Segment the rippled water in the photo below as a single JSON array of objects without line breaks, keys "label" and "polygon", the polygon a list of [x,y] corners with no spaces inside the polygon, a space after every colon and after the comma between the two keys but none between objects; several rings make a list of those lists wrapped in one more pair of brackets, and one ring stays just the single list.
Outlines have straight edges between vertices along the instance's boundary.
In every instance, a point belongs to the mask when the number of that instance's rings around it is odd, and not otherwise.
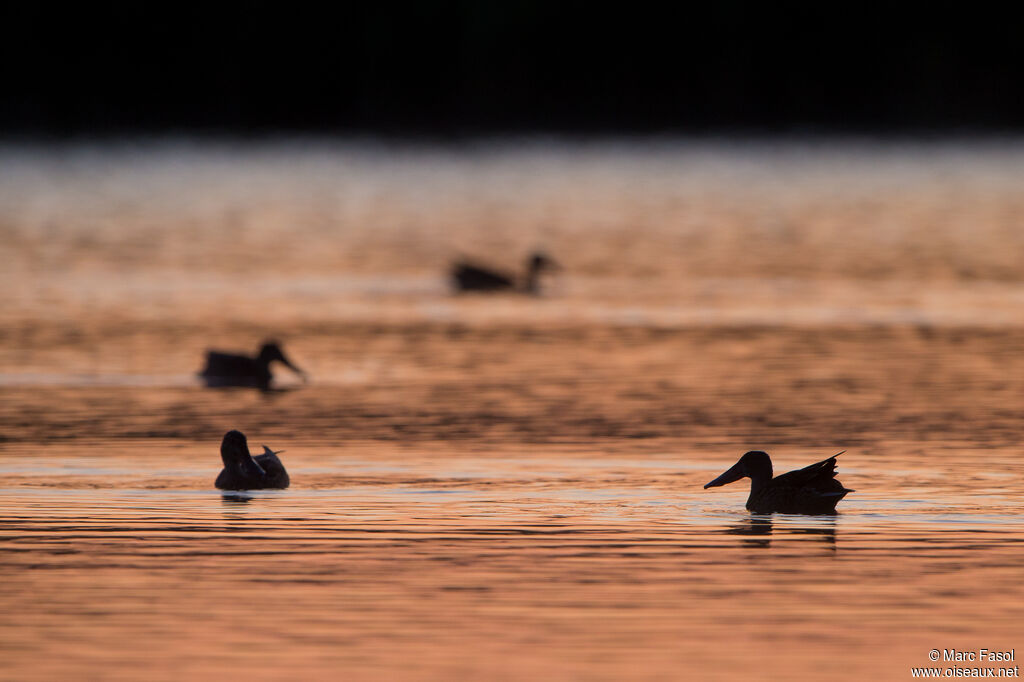
[{"label": "rippled water", "polygon": [[[909,679],[933,649],[1023,649],[1024,489],[1024,274],[1017,272],[1024,155],[1019,145],[850,146],[604,145],[444,150],[301,145],[207,148],[173,145],[4,150],[0,167],[0,297],[0,678],[16,680],[255,679]],[[831,517],[749,515],[743,483],[706,491],[701,487],[753,447],[771,451],[778,472],[803,466],[841,450],[839,479],[854,490]],[[444,265],[461,250],[509,267],[540,242],[567,266],[541,299],[452,297],[445,288]],[[278,393],[202,389],[193,376],[208,345],[251,350],[271,334],[314,379],[303,386],[281,369]],[[283,452],[291,489],[225,495],[214,489],[220,437],[232,427]]]}]

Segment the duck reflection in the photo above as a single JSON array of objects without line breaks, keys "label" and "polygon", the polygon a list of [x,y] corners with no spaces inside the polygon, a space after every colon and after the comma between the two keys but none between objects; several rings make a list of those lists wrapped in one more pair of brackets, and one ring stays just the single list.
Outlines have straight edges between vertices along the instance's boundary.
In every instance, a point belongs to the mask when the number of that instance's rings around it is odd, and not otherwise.
[{"label": "duck reflection", "polygon": [[799,535],[818,536],[821,540],[832,552],[836,552],[836,517],[824,519],[820,525],[794,527],[790,529],[793,535]]},{"label": "duck reflection", "polygon": [[[744,536],[743,545],[754,548],[767,548],[771,546],[771,537],[775,529],[772,515],[759,515],[753,514],[740,522],[729,526],[723,531],[727,534]],[[836,551],[836,520],[833,516],[813,525],[793,526],[786,524],[779,525],[783,535],[796,536],[800,535],[819,536],[832,552]]]},{"label": "duck reflection", "polygon": [[253,499],[253,496],[243,493],[231,492],[231,493],[222,493],[222,502],[225,507],[235,507],[247,504]]},{"label": "duck reflection", "polygon": [[743,542],[744,546],[759,548],[768,548],[771,542],[770,537],[773,530],[773,524],[771,515],[752,515],[739,523],[732,525],[725,529],[726,534],[749,536]]}]

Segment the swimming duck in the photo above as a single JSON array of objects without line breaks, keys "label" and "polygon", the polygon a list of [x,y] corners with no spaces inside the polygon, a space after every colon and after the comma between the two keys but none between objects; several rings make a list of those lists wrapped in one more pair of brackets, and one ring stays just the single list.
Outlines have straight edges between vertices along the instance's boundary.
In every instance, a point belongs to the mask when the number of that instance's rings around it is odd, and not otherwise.
[{"label": "swimming duck", "polygon": [[273,451],[264,445],[264,453],[253,458],[250,454],[245,436],[240,431],[231,430],[224,436],[220,450],[224,467],[214,483],[217,488],[225,490],[244,490],[274,488],[287,488],[290,483],[289,476],[277,455],[282,451]]},{"label": "swimming duck", "polygon": [[705,489],[724,485],[748,476],[751,480],[751,489],[745,508],[755,513],[834,514],[836,505],[845,495],[854,491],[844,487],[835,477],[837,455],[799,470],[792,471],[774,478],[771,460],[768,454],[762,451],[749,451],[743,455],[737,463],[721,475],[705,485]]},{"label": "swimming duck", "polygon": [[283,353],[279,345],[272,341],[266,341],[255,358],[243,355],[211,350],[207,352],[206,365],[199,375],[208,387],[223,387],[230,386],[255,387],[265,391],[269,389],[272,378],[269,366],[272,361],[279,361],[306,381],[307,377],[304,372],[293,364]]},{"label": "swimming duck", "polygon": [[539,294],[539,277],[544,270],[559,270],[562,266],[542,252],[535,252],[526,261],[524,278],[518,282],[514,276],[470,263],[460,261],[452,266],[451,275],[454,288],[459,292],[518,292],[528,294]]}]

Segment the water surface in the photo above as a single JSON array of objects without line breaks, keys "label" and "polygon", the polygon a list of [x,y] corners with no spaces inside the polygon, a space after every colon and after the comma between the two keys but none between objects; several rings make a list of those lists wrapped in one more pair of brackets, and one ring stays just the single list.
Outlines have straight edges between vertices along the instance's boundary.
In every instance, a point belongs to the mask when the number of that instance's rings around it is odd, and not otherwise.
[{"label": "water surface", "polygon": [[[0,677],[7,679],[509,679],[911,679],[911,667],[929,666],[930,649],[1022,648],[1024,316],[1024,277],[1019,268],[1024,148],[1019,144],[609,143],[573,145],[543,141],[439,149],[318,141],[247,145],[152,142],[2,150],[0,173],[0,601]],[[705,491],[701,487],[753,447],[770,451],[780,472],[842,451],[839,479],[854,490],[834,517],[750,516],[743,484]],[[452,297],[443,274],[450,259],[464,253],[510,270],[539,245],[567,267],[541,297]],[[305,386],[281,369],[278,393],[203,389],[194,378],[207,346],[252,351],[270,335],[313,377]],[[294,482],[289,490],[225,495],[214,489],[220,437],[233,427],[279,450]]]}]

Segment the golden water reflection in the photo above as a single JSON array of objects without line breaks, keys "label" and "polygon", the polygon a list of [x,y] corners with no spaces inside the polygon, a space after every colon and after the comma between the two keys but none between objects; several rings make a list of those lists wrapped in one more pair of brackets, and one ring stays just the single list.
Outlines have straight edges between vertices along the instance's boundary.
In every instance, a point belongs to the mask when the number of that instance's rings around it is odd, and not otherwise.
[{"label": "golden water reflection", "polygon": [[[917,509],[903,500],[895,473],[921,464],[891,456],[892,467],[851,466],[844,478],[871,494],[851,497],[841,514],[825,517],[751,515],[742,509],[744,490],[713,494],[700,485],[721,466],[713,457],[677,461],[673,442],[659,455],[636,457],[617,451],[599,459],[553,445],[526,456],[516,447],[491,452],[484,467],[464,449],[411,451],[374,444],[372,461],[325,446],[291,452],[292,489],[224,495],[209,485],[218,468],[215,446],[165,443],[143,454],[128,450],[105,457],[106,483],[82,488],[58,467],[92,455],[90,446],[44,447],[45,463],[0,493],[0,600],[10,608],[0,628],[11,678],[66,678],[97,665],[111,678],[190,676],[206,679],[241,667],[258,680],[289,673],[324,678],[342,671],[357,677],[478,677],[542,675],[603,679],[697,676],[728,680],[763,668],[794,679],[840,679],[853,673],[899,678],[933,646],[1012,646],[1022,615],[1023,528],[1015,499],[1020,479],[998,494],[975,496],[967,486],[935,497]],[[156,463],[173,455],[181,469],[162,487],[131,471],[132,462]],[[863,652],[829,674],[818,668],[852,651]],[[333,488],[317,480],[322,469],[338,472]],[[0,471],[25,472],[14,455]]]},{"label": "golden water reflection", "polygon": [[[535,140],[434,148],[347,141],[71,143],[49,147],[0,145],[0,678],[14,680],[242,679],[903,680],[937,648],[1024,650],[1024,459],[1024,269],[1024,192],[1024,147],[1019,140],[920,143],[655,141],[574,144]],[[839,452],[839,478],[852,492],[830,517],[750,516],[743,485],[701,489],[749,448],[769,451],[779,473]],[[281,372],[277,391],[205,390],[195,377],[208,347],[250,353],[271,337],[312,377],[307,386]],[[510,269],[541,247],[566,267],[537,297],[452,296],[445,281],[450,262],[462,255]],[[214,489],[220,439],[229,428],[280,451],[293,481],[288,490],[224,494]]]}]

